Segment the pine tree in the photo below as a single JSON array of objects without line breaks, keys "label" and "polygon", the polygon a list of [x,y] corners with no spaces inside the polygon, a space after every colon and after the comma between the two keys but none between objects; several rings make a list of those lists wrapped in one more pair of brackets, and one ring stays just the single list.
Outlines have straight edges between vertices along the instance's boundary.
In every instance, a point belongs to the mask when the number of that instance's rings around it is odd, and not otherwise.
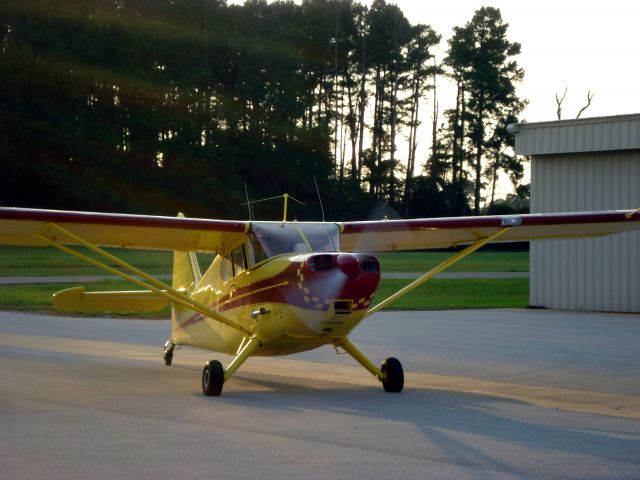
[{"label": "pine tree", "polygon": [[507,38],[508,24],[504,23],[499,10],[491,7],[484,7],[476,11],[471,21],[464,26],[454,28],[454,34],[449,43],[447,63],[451,67],[454,77],[459,80],[459,92],[462,88],[463,95],[460,101],[468,114],[469,122],[466,133],[473,147],[472,158],[474,173],[474,214],[480,214],[481,195],[483,184],[483,165],[488,144],[497,118],[504,114],[505,109],[512,107],[515,97],[515,83],[522,79],[524,72],[512,58],[520,53],[520,44],[510,42]]}]

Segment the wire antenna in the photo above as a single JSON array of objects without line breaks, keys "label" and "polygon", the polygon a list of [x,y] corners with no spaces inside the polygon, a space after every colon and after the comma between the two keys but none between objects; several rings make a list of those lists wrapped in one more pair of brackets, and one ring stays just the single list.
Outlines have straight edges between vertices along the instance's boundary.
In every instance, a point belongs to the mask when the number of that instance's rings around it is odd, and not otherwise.
[{"label": "wire antenna", "polygon": [[247,203],[249,214],[249,221],[252,221],[252,212],[251,203],[249,199],[248,189],[247,186],[246,182],[244,182],[245,193],[246,195]]},{"label": "wire antenna", "polygon": [[317,182],[315,175],[314,177],[314,181],[318,197],[321,209],[322,217],[322,221],[324,224],[325,220],[325,214],[322,201],[321,196]]},{"label": "wire antenna", "polygon": [[240,205],[248,205],[246,204],[254,205],[254,204],[272,200],[277,199],[284,198],[285,196],[286,195],[289,199],[293,200],[301,205],[306,206],[306,204],[287,194],[282,195],[280,195],[252,201],[239,204]]},{"label": "wire antenna", "polygon": [[306,206],[306,204],[289,195],[285,193],[286,194],[266,198],[252,201],[248,201],[245,203],[238,204],[241,205],[249,205],[251,209],[255,204],[271,200],[283,198],[284,200],[284,208],[283,223],[286,223],[287,219],[287,208],[288,198],[296,202],[301,205]]}]

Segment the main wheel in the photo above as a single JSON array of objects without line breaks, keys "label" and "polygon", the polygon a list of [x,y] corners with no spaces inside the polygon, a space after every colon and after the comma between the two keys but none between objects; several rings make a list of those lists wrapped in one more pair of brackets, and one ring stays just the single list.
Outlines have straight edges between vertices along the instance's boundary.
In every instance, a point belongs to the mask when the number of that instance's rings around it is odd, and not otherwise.
[{"label": "main wheel", "polygon": [[211,360],[205,364],[202,376],[202,390],[205,396],[219,396],[221,393],[224,381],[224,370],[221,363],[216,360]]},{"label": "main wheel", "polygon": [[385,378],[382,382],[385,391],[390,392],[401,392],[404,384],[404,375],[402,365],[396,358],[391,357],[382,361],[381,370],[385,374]]}]

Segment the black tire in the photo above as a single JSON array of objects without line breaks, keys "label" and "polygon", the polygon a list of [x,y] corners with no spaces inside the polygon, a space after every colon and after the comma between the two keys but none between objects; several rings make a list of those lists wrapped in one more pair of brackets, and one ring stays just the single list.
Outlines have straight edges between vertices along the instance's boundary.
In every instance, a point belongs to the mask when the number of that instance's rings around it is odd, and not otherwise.
[{"label": "black tire", "polygon": [[385,391],[398,393],[402,391],[404,383],[404,375],[402,365],[396,358],[391,357],[386,359],[382,362],[381,369],[386,378],[382,382]]},{"label": "black tire", "polygon": [[170,366],[172,364],[173,352],[171,351],[166,351],[163,358],[166,366]]},{"label": "black tire", "polygon": [[224,381],[224,370],[222,364],[216,360],[211,360],[205,364],[202,376],[202,390],[205,396],[219,396],[221,393]]}]

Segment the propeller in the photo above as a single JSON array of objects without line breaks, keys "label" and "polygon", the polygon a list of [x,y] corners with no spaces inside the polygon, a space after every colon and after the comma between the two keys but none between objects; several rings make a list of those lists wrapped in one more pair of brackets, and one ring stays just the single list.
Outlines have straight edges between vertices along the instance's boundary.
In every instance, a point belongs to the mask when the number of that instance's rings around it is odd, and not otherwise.
[{"label": "propeller", "polygon": [[352,302],[369,300],[379,281],[379,277],[370,273],[379,273],[379,266],[377,260],[371,256],[348,253],[316,253],[304,257],[304,262],[297,271],[297,295],[301,295],[307,307],[312,309],[325,310],[331,306],[336,300],[344,300],[348,306],[348,311],[343,313],[350,313]]}]

